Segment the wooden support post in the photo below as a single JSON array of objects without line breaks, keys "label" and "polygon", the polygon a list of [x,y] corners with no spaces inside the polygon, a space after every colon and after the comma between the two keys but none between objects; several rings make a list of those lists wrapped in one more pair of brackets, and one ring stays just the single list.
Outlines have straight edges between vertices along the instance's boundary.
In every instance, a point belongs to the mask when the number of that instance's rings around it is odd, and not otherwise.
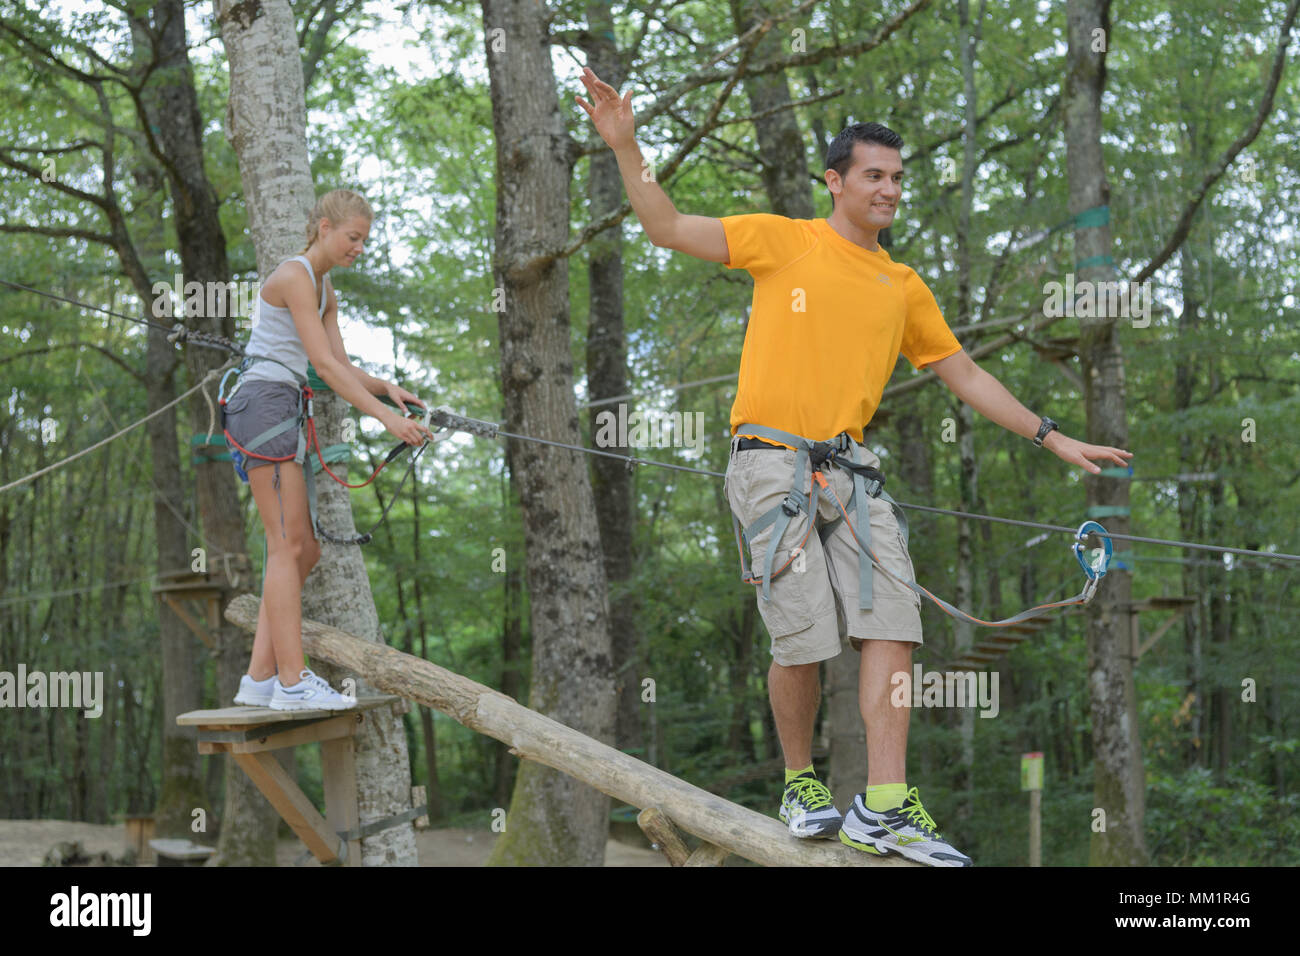
[{"label": "wooden support post", "polygon": [[637,817],[637,823],[654,848],[662,851],[671,866],[683,866],[690,857],[690,852],[670,820],[656,807],[649,807],[640,811]]},{"label": "wooden support post", "polygon": [[1029,867],[1041,867],[1041,790],[1031,790],[1030,796]]},{"label": "wooden support post", "polygon": [[[349,737],[322,742],[321,747],[327,821],[331,834],[358,830],[359,822],[354,749],[354,738]],[[347,842],[344,866],[361,866],[361,841],[358,837]]]},{"label": "wooden support post", "polygon": [[697,867],[720,866],[730,854],[726,849],[707,843],[703,843],[693,852],[684,865],[688,867]]},{"label": "wooden support post", "polygon": [[248,775],[318,860],[324,863],[337,863],[341,842],[324,819],[285,771],[273,754],[264,751],[255,753],[231,753],[232,757]]},{"label": "wooden support post", "polygon": [[168,606],[210,649],[215,648],[215,641],[211,635],[198,620],[191,616],[181,603],[171,594],[164,593],[160,595],[162,599]]},{"label": "wooden support post", "polygon": [[661,850],[671,865],[692,867],[720,865],[731,852],[714,844],[703,842],[694,852],[690,851],[669,818],[657,807],[648,807],[638,814],[637,823],[655,848]]},{"label": "wooden support post", "polygon": [[[360,835],[343,843],[338,833],[354,833],[360,829],[355,763],[354,736],[369,711],[394,705],[398,699],[391,696],[362,697],[354,708],[343,711],[276,711],[269,708],[242,706],[185,713],[176,718],[179,725],[197,727],[199,753],[231,755],[321,863],[343,862],[347,866],[362,866]],[[272,751],[320,741],[327,816],[321,815],[273,757]]]}]

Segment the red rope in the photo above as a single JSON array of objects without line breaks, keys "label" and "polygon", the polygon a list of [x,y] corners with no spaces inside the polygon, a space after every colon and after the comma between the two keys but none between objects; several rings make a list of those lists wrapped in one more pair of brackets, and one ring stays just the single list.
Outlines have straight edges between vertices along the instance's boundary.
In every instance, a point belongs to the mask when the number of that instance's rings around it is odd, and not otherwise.
[{"label": "red rope", "polygon": [[[389,462],[384,460],[365,482],[358,484],[351,484],[335,474],[328,468],[314,423],[314,416],[308,415],[306,419],[307,437],[307,450],[311,450],[314,444],[317,456],[324,471],[339,484],[351,489],[364,488],[372,482]],[[252,452],[246,449],[236,441],[227,429],[222,428],[227,441],[247,457],[274,462],[286,462],[296,459],[296,453],[280,457],[267,456]],[[310,403],[313,393],[309,387],[303,387],[304,398]],[[220,404],[225,405],[225,400],[221,400]]]}]

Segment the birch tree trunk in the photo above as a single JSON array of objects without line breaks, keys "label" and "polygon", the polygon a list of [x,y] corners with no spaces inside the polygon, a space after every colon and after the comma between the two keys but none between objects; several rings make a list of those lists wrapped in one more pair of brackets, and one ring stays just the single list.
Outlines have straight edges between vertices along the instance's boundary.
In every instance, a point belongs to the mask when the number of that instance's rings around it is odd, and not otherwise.
[{"label": "birch tree trunk", "polygon": [[[1088,673],[1093,735],[1095,808],[1104,812],[1104,829],[1096,829],[1102,818],[1095,815],[1090,855],[1091,865],[1140,866],[1148,861],[1143,832],[1145,783],[1138,730],[1128,609],[1131,599],[1131,580],[1126,570],[1112,570],[1088,607]],[[1065,119],[1070,212],[1074,215],[1109,203],[1109,189],[1101,144],[1101,100],[1105,82],[1105,45],[1110,41],[1109,0],[1067,0],[1068,41]],[[1084,376],[1088,443],[1121,447],[1127,445],[1126,404],[1123,360],[1116,335],[1116,316],[1080,317],[1080,354]],[[1075,227],[1074,238],[1077,282],[1114,280],[1109,225]],[[1087,475],[1084,479],[1089,509],[1104,505],[1122,509],[1122,514],[1105,517],[1108,531],[1128,534],[1129,482]]]},{"label": "birch tree trunk", "polygon": [[[259,5],[216,0],[216,9],[230,69],[229,136],[238,158],[250,230],[256,248],[259,272],[263,277],[303,246],[307,218],[315,201],[306,146],[304,84],[293,13],[287,0],[267,0]],[[369,641],[383,643],[362,554],[357,546],[324,544],[321,560],[303,587],[303,616],[328,622]],[[410,808],[409,758],[401,719],[385,708],[365,723],[355,738],[360,823],[364,825]],[[362,865],[416,865],[414,830],[409,822],[362,839]],[[323,474],[317,484],[320,522],[335,535],[355,533],[347,490]],[[338,442],[348,403],[328,392],[316,397],[315,410],[322,446]],[[343,675],[324,665],[316,670],[337,687]],[[358,680],[357,693],[373,692]],[[341,476],[342,464],[331,466]],[[228,840],[223,826],[222,844]]]},{"label": "birch tree trunk", "polygon": [[[546,21],[549,10],[533,0],[481,0],[496,146],[495,308],[499,310],[502,384],[508,430],[576,445],[580,440],[571,361],[567,259],[554,257],[569,234],[571,156],[556,93]],[[605,574],[587,464],[580,452],[520,441],[509,452],[523,513],[533,652],[530,707],[604,743],[611,742],[616,720],[616,693],[609,632]],[[495,865],[602,865],[608,830],[609,800],[603,793],[530,761],[519,768],[505,830],[488,861]]]}]

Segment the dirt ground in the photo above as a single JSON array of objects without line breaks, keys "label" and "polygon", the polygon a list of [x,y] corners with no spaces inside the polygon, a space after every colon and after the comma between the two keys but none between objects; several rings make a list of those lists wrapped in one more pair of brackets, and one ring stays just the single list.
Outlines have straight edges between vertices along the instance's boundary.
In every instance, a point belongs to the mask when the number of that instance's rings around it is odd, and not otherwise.
[{"label": "dirt ground", "polygon": [[[78,840],[89,855],[105,851],[120,858],[126,847],[124,824],[101,825],[71,821],[47,820],[0,820],[0,866],[40,866],[47,851],[58,842]],[[498,835],[489,831],[450,828],[416,831],[418,859],[421,866],[481,866],[487,858]],[[611,839],[607,844],[605,865],[618,867],[667,866],[666,860],[638,835],[640,846]],[[305,864],[295,862],[306,852],[303,844],[294,837],[279,840],[276,853],[278,866],[320,865],[310,856]]]}]

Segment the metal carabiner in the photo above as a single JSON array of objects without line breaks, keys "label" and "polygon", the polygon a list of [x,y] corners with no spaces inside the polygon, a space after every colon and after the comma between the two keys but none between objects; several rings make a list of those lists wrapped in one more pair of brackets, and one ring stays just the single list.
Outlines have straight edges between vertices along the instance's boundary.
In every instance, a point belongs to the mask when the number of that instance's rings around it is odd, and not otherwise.
[{"label": "metal carabiner", "polygon": [[[241,366],[231,368],[227,370],[220,381],[218,391],[218,403],[224,405],[232,398],[243,383],[242,374],[243,369],[241,363]],[[239,376],[236,383],[235,387],[231,390],[230,394],[223,397],[223,393],[228,379],[232,374]]]},{"label": "metal carabiner", "polygon": [[[1096,521],[1088,520],[1081,525],[1076,533],[1074,541],[1071,546],[1071,550],[1087,576],[1088,581],[1083,593],[1085,602],[1089,601],[1095,593],[1099,581],[1106,574],[1113,551],[1111,539],[1105,529]],[[1096,533],[1102,537],[1103,547],[1095,550],[1101,552],[1091,564],[1085,560],[1085,541],[1088,533]]]}]

